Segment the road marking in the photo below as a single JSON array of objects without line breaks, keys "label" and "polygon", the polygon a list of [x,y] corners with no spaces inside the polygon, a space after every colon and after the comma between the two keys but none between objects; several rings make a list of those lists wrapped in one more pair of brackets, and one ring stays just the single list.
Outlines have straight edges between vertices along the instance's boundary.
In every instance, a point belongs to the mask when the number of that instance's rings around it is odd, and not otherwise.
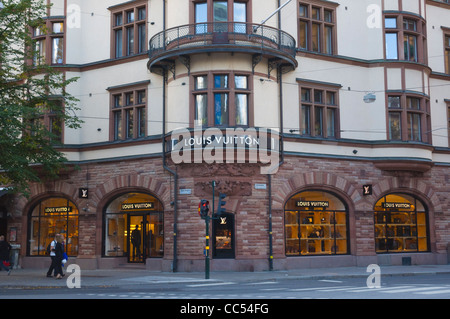
[{"label": "road marking", "polygon": [[[417,292],[417,294],[419,294],[430,295],[435,294],[450,293],[450,289],[443,289],[445,290],[429,291],[421,292]],[[442,288],[444,288],[443,286]]]},{"label": "road marking", "polygon": [[322,282],[339,283],[343,283],[343,281],[335,280],[318,280]]},{"label": "road marking", "polygon": [[345,289],[352,288],[359,288],[361,287],[347,286],[333,286],[329,287],[318,287],[308,288],[290,289],[293,291],[309,291],[316,290],[318,291],[330,289],[340,289],[347,288]]},{"label": "road marking", "polygon": [[385,291],[381,291],[384,293],[396,293],[411,292],[415,292],[429,290],[443,289],[443,287],[426,287],[420,288],[414,287],[416,288],[412,288],[400,289],[396,288],[391,290]]},{"label": "road marking", "polygon": [[361,287],[361,289],[352,290],[351,292],[367,292],[371,291],[376,292],[381,292],[387,290],[397,289],[412,288],[415,286],[403,286],[391,287],[377,288]]},{"label": "road marking", "polygon": [[233,282],[225,282],[221,283],[213,283],[201,284],[187,285],[187,287],[205,287],[214,286],[227,285],[236,284]]}]

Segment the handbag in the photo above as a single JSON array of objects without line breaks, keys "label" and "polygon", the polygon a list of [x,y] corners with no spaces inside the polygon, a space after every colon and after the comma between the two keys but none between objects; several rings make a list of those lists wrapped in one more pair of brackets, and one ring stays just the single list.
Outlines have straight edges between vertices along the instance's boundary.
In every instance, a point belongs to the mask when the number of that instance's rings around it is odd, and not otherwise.
[{"label": "handbag", "polygon": [[9,267],[11,265],[9,261],[3,261],[3,265],[7,267]]}]

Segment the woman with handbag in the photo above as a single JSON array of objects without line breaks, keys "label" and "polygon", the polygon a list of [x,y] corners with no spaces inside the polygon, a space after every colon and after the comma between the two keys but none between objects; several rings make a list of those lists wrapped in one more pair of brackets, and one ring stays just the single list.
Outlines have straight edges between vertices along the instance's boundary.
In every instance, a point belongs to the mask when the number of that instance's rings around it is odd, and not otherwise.
[{"label": "woman with handbag", "polygon": [[10,266],[9,258],[11,247],[11,246],[5,239],[4,235],[0,235],[0,267],[7,271],[7,275],[10,275],[11,270],[12,269],[8,267]]},{"label": "woman with handbag", "polygon": [[56,279],[61,279],[64,275],[62,271],[62,263],[64,252],[64,248],[63,243],[64,239],[63,235],[59,234],[57,234],[55,238],[56,242],[55,251],[55,260],[56,258],[55,269]]}]

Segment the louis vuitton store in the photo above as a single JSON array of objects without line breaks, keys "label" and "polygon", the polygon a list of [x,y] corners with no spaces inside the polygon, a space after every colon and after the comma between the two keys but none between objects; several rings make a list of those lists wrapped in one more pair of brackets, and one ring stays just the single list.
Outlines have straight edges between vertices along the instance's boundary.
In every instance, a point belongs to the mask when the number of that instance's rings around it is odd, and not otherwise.
[{"label": "louis vuitton store", "polygon": [[162,258],[164,255],[164,214],[161,202],[155,197],[149,194],[133,192],[134,193],[126,193],[115,198],[104,208],[103,237],[102,257],[121,257],[130,263],[145,263],[148,258]]}]

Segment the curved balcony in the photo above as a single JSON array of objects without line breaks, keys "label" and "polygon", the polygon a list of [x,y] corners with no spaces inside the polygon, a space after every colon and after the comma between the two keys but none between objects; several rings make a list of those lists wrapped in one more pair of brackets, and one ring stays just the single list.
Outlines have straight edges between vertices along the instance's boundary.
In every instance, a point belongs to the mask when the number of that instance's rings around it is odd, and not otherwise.
[{"label": "curved balcony", "polygon": [[174,63],[177,58],[190,70],[190,56],[194,54],[217,52],[244,53],[252,55],[252,69],[265,57],[269,59],[269,73],[277,66],[287,67],[294,70],[298,64],[296,57],[296,43],[294,38],[284,31],[264,25],[238,22],[215,22],[213,23],[202,23],[178,26],[161,32],[152,37],[149,43],[149,57],[148,68],[155,73],[162,74],[161,70],[168,69],[175,75]]}]

